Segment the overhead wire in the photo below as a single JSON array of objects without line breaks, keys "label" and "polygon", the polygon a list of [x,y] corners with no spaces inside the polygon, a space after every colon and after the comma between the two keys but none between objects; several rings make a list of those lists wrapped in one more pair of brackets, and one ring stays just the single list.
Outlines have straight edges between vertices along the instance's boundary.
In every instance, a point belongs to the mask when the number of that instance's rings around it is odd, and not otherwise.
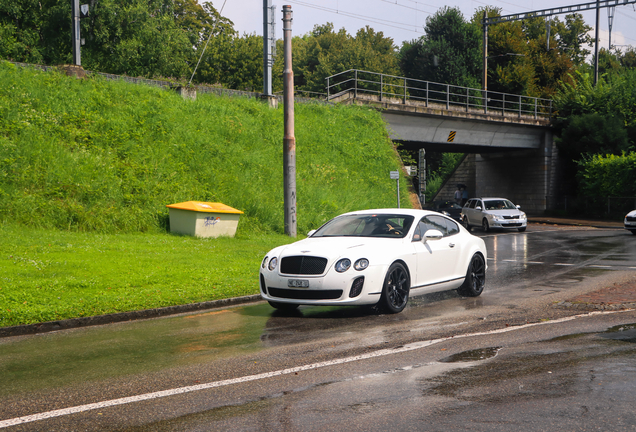
[{"label": "overhead wire", "polygon": [[412,28],[417,27],[411,24],[389,20],[385,20],[369,16],[344,11],[338,8],[336,9],[305,2],[298,0],[288,0],[289,3],[295,4],[344,16],[378,24],[407,31],[411,31],[422,35],[425,32]]}]

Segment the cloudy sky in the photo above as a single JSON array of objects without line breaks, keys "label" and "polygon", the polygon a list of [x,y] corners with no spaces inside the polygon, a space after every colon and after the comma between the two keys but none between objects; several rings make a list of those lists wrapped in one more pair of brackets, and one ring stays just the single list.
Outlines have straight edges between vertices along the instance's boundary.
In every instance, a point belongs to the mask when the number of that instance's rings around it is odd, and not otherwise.
[{"label": "cloudy sky", "polygon": [[[355,34],[357,30],[367,25],[393,39],[396,45],[400,46],[403,41],[409,41],[423,35],[423,28],[427,17],[433,14],[445,4],[458,7],[467,19],[471,17],[477,8],[487,5],[499,7],[504,15],[586,3],[590,0],[505,0],[482,1],[478,0],[458,0],[446,3],[428,0],[271,0],[276,7],[276,30],[277,38],[282,39],[282,5],[291,5],[293,13],[292,35],[302,35],[311,31],[316,24],[333,23],[336,30],[343,28],[350,34]],[[237,32],[262,35],[263,21],[263,0],[213,0],[212,3],[217,10],[222,10],[222,15],[232,20]],[[625,50],[624,45],[636,46],[636,12],[633,4],[616,7],[612,27],[612,44]],[[601,47],[607,48],[609,32],[608,8],[600,10],[600,31]],[[583,12],[584,21],[591,27],[595,28],[595,11]]]}]

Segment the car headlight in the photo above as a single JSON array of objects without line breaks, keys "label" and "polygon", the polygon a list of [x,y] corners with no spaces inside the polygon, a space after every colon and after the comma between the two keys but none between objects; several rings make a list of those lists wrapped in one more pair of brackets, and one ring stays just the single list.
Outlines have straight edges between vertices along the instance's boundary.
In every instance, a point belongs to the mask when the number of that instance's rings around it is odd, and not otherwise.
[{"label": "car headlight", "polygon": [[369,262],[368,259],[364,258],[357,260],[354,265],[354,269],[358,271],[361,271],[365,269],[369,266]]},{"label": "car headlight", "polygon": [[527,217],[525,213],[521,213],[520,218],[520,219],[524,220],[528,218]]},{"label": "car headlight", "polygon": [[268,259],[268,256],[265,256],[262,262],[261,267],[262,268],[264,269],[266,267]]},{"label": "car headlight", "polygon": [[277,266],[278,259],[275,257],[273,257],[269,262],[268,267],[270,271],[273,271]]},{"label": "car headlight", "polygon": [[351,266],[351,262],[349,259],[345,258],[338,261],[335,266],[335,270],[340,273],[347,271],[350,267]]}]

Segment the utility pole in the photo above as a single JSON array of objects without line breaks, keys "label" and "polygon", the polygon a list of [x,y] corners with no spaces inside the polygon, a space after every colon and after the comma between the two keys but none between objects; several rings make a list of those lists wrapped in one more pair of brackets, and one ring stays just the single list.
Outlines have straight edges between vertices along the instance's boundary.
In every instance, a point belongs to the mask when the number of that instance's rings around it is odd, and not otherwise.
[{"label": "utility pole", "polygon": [[487,113],[487,70],[488,64],[487,60],[488,56],[488,25],[485,21],[487,17],[487,13],[485,10],[483,14],[483,65],[482,86],[484,103],[484,113],[488,114]]},{"label": "utility pole", "polygon": [[284,106],[284,134],[283,143],[284,147],[283,151],[284,167],[284,214],[285,234],[291,237],[297,237],[296,200],[296,146],[294,132],[294,92],[292,62],[292,38],[291,34],[292,12],[290,5],[283,5],[283,11],[284,57],[284,70],[283,74],[284,84],[283,96]]},{"label": "utility pole", "polygon": [[272,87],[272,68],[275,54],[275,19],[274,21],[275,6],[272,6],[272,0],[263,0],[263,97],[269,97],[273,96]]},{"label": "utility pole", "polygon": [[609,7],[608,10],[608,17],[609,37],[609,41],[608,48],[611,52],[612,47],[611,40],[611,35],[613,23],[615,8],[616,7]]},{"label": "utility pole", "polygon": [[81,45],[80,30],[80,11],[79,0],[72,0],[72,44],[73,60],[73,64],[77,66],[81,66],[81,54],[80,49]]},{"label": "utility pole", "polygon": [[594,87],[598,82],[598,73],[599,73],[598,69],[599,61],[598,57],[599,53],[599,35],[600,13],[600,7],[599,0],[596,1],[597,6],[596,9],[595,44],[594,67]]}]

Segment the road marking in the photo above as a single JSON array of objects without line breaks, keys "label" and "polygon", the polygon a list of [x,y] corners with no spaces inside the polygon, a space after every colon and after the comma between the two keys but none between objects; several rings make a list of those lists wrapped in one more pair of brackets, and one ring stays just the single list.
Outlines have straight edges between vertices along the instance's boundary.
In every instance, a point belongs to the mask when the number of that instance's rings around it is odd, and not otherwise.
[{"label": "road marking", "polygon": [[77,406],[30,415],[0,421],[0,429],[21,424],[74,414],[93,410],[188,393],[242,383],[260,380],[309,370],[338,365],[374,358],[397,354],[422,349],[443,342],[456,339],[490,335],[509,332],[537,326],[561,323],[584,317],[602,314],[609,314],[632,311],[628,309],[619,311],[597,311],[553,320],[503,328],[485,332],[479,332],[431,340],[416,342],[392,349],[384,349],[360,355],[337,359],[269,372],[191,386],[183,387],[105,401]]},{"label": "road marking", "polygon": [[588,267],[603,268],[611,268],[614,266],[602,265],[588,265]]},{"label": "road marking", "polygon": [[568,263],[555,263],[552,265],[559,266],[573,266],[576,264]]}]

